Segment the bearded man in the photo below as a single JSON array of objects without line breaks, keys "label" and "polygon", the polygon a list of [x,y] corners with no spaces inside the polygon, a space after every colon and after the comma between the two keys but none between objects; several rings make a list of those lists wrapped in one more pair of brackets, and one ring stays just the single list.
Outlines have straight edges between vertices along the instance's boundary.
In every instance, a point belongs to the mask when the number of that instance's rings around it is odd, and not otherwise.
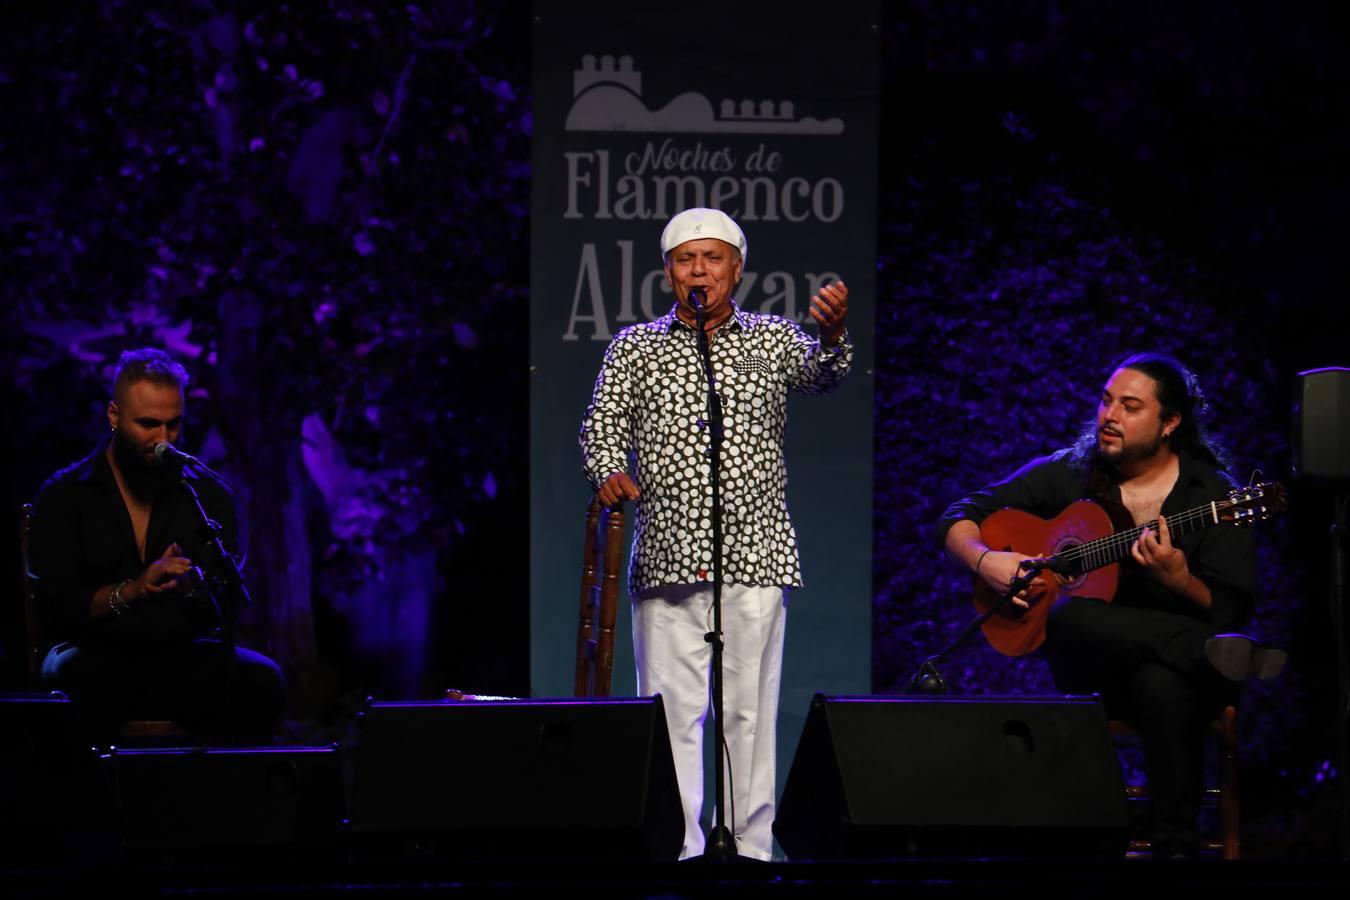
[{"label": "bearded man", "polygon": [[67,693],[96,741],[115,740],[120,722],[130,719],[166,719],[179,723],[195,737],[222,743],[268,743],[282,707],[283,681],[277,664],[260,654],[234,646],[207,585],[222,582],[227,561],[219,558],[213,539],[183,482],[190,483],[207,515],[218,524],[224,547],[236,547],[237,516],[229,494],[215,478],[172,461],[155,449],[178,441],[184,427],[186,370],[162,351],[146,348],[121,354],[107,411],[109,433],[89,456],[53,475],[40,490],[34,505],[28,560],[49,649],[42,667],[43,685]]},{"label": "bearded man", "polygon": [[[1203,398],[1196,377],[1177,360],[1158,353],[1139,353],[1120,362],[1104,385],[1093,423],[1075,445],[1029,463],[1010,476],[950,505],[939,525],[948,555],[970,569],[1003,596],[1028,555],[989,547],[981,537],[980,522],[1002,508],[1017,509],[1050,519],[1079,499],[1092,499],[1106,508],[1116,522],[1145,527],[1122,564],[1115,599],[1065,596],[1048,613],[1044,648],[1057,688],[1072,694],[1100,693],[1110,714],[1133,725],[1141,735],[1154,818],[1151,836],[1154,858],[1193,858],[1199,851],[1197,820],[1202,797],[1203,743],[1208,722],[1237,696],[1237,683],[1252,677],[1273,678],[1284,664],[1285,654],[1234,632],[1251,620],[1256,594],[1252,532],[1239,527],[1208,528],[1182,537],[1171,535],[1165,517],[1227,497],[1235,486],[1202,428]],[[1011,602],[1026,609],[1046,587],[1046,575],[1038,577]]]}]

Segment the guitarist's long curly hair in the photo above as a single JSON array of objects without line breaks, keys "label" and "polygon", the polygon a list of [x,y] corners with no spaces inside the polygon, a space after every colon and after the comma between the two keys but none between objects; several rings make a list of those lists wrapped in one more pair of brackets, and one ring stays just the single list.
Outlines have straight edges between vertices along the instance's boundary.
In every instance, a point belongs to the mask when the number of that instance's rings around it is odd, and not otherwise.
[{"label": "guitarist's long curly hair", "polygon": [[[1225,471],[1229,469],[1229,459],[1223,448],[1206,433],[1205,423],[1210,409],[1195,374],[1174,357],[1158,352],[1139,352],[1126,357],[1110,370],[1131,369],[1144,373],[1154,381],[1163,419],[1178,413],[1181,421],[1166,439],[1175,452],[1184,453]],[[1074,459],[1088,468],[1091,494],[1106,494],[1105,484],[1098,479],[1107,477],[1096,459],[1097,425],[1095,415],[1089,419],[1075,444]]]}]

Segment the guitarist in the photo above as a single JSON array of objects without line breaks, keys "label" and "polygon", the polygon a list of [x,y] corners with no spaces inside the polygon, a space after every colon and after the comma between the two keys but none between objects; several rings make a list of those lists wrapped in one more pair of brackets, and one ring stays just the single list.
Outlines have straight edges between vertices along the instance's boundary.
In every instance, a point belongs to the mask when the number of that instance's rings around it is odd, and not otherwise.
[{"label": "guitarist", "polygon": [[[1203,793],[1203,742],[1208,721],[1237,695],[1237,683],[1252,677],[1275,677],[1285,655],[1234,632],[1250,621],[1255,599],[1252,534],[1242,527],[1208,528],[1174,540],[1163,517],[1224,498],[1234,485],[1202,427],[1204,400],[1194,375],[1176,360],[1158,353],[1140,353],[1123,360],[1105,383],[1094,420],[1074,445],[1030,462],[1011,475],[950,505],[940,523],[946,551],[1003,596],[1027,555],[984,544],[979,524],[996,510],[1011,507],[1048,519],[1085,497],[1104,506],[1119,530],[1156,521],[1158,530],[1146,529],[1122,564],[1115,598],[1063,597],[1049,613],[1044,648],[1057,688],[1068,693],[1101,693],[1110,715],[1130,723],[1141,735],[1154,815],[1151,838],[1154,858],[1189,858],[1197,855],[1200,839],[1196,821]],[[1044,571],[1011,602],[1028,609],[1056,575]]]}]

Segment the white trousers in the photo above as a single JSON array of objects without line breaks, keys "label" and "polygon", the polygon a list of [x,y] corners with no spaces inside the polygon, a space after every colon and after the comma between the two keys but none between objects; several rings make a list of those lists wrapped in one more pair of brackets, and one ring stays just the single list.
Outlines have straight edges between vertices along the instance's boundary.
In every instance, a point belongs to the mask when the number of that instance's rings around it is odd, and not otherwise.
[{"label": "white trousers", "polygon": [[[731,801],[725,804],[726,816],[740,855],[765,860],[771,859],[776,782],[776,730],[786,609],[786,591],[780,587],[723,585],[722,596],[724,736],[728,746]],[[639,696],[662,695],[685,819],[685,838],[680,858],[702,855],[706,842],[699,820],[704,795],[703,750],[704,723],[711,706],[711,677],[712,645],[703,638],[712,628],[712,589],[710,585],[667,585],[645,593],[633,602],[633,634]]]}]

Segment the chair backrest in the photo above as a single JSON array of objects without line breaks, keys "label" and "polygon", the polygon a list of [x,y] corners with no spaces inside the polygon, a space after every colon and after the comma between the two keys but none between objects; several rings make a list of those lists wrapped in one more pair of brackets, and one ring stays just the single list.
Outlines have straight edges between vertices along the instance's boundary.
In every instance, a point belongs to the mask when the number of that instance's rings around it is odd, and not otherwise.
[{"label": "chair backrest", "polygon": [[21,572],[24,591],[25,643],[28,679],[34,687],[39,679],[44,649],[44,629],[35,593],[35,578],[31,571],[29,561],[29,542],[33,513],[33,504],[27,503],[22,506],[19,519]]},{"label": "chair backrest", "polygon": [[614,508],[604,508],[594,496],[588,506],[583,541],[582,564],[574,687],[574,695],[580,697],[604,697],[610,695],[611,687],[620,570],[623,546],[624,513],[621,505]]}]

